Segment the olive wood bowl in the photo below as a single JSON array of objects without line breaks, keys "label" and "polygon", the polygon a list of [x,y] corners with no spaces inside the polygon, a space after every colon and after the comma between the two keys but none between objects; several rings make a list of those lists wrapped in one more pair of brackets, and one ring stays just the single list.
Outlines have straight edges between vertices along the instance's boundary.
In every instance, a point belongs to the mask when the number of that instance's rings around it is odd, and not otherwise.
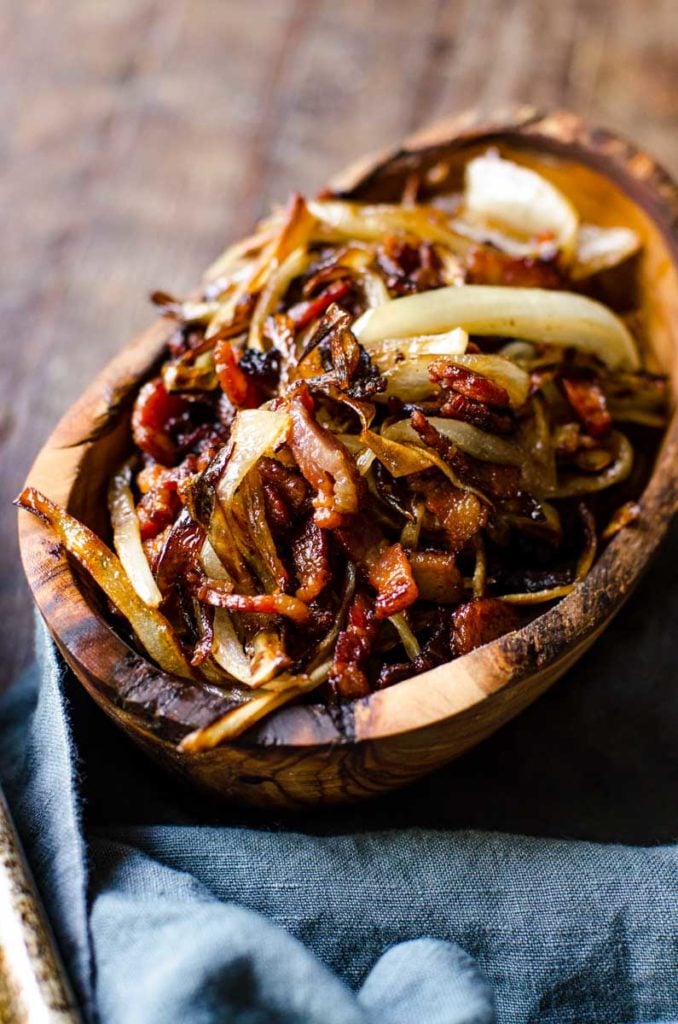
[{"label": "olive wood bowl", "polygon": [[[95,701],[144,751],[189,782],[220,797],[263,807],[301,808],[354,800],[402,785],[464,753],[514,717],[567,671],[598,637],[622,605],[665,534],[678,498],[678,417],[673,417],[640,503],[640,518],[613,538],[589,574],[572,593],[528,625],[461,658],[336,710],[314,705],[283,708],[240,739],[200,754],[179,753],[175,744],[185,733],[218,717],[225,700],[216,686],[201,687],[161,672],[112,629],[100,597],[39,520],[20,515],[20,543],[26,575],[41,612],[64,658]],[[361,162],[330,182],[334,194],[364,200],[397,200],[408,175],[449,163],[449,177],[435,188],[459,187],[461,167],[471,154],[491,145],[527,164],[535,164],[571,197],[583,217],[597,223],[630,225],[643,237],[637,284],[646,326],[644,343],[651,365],[673,375],[673,395],[678,389],[678,188],[649,156],[609,132],[592,129],[567,112],[545,116],[528,108],[487,121],[472,113],[447,120],[405,141],[399,149]],[[160,361],[172,324],[162,318],[119,353],[61,421],[33,465],[27,480],[106,538],[109,534],[105,499],[108,476],[130,449],[129,414],[134,391]]]}]

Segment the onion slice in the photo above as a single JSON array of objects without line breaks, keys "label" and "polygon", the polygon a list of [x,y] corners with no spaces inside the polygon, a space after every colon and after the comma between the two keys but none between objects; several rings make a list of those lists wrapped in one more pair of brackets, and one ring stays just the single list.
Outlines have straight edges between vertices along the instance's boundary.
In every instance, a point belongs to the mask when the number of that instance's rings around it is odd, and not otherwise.
[{"label": "onion slice", "polygon": [[130,485],[131,481],[131,467],[127,462],[111,479],[108,491],[108,504],[113,534],[114,547],[132,585],[143,602],[150,607],[158,608],[162,601],[162,595],[153,576],[142,545],[139,520],[136,512]]},{"label": "onion slice", "polygon": [[577,239],[578,215],[570,201],[554,186],[537,172],[491,153],[472,159],[466,166],[464,203],[461,224],[453,223],[460,231],[465,218],[473,225],[504,228],[515,237],[516,245],[522,243],[522,252],[529,255],[539,250],[539,237],[552,236],[558,249],[569,263],[574,254]]},{"label": "onion slice", "polygon": [[[465,368],[488,378],[502,387],[508,392],[511,406],[519,409],[527,399],[530,387],[530,378],[526,371],[509,360],[500,356],[488,354],[451,355],[445,359],[451,364]],[[382,373],[387,381],[387,389],[377,398],[384,399],[394,395],[407,402],[417,402],[439,392],[439,386],[430,380],[428,369],[434,357],[419,357],[414,359],[406,359],[397,363]]]},{"label": "onion slice", "polygon": [[[466,453],[483,461],[508,465],[522,466],[527,458],[521,446],[485,432],[463,421],[447,419],[440,417],[428,417],[430,424],[441,434]],[[405,444],[416,445],[427,450],[425,443],[408,420],[401,420],[388,426],[382,430],[382,437]]]},{"label": "onion slice", "polygon": [[598,357],[612,369],[638,369],[640,364],[634,341],[625,324],[606,307],[591,299],[571,292],[483,285],[467,285],[458,287],[447,287],[401,297],[365,313],[352,325],[352,331],[361,344],[367,347],[384,339],[449,331],[452,327],[461,327],[470,334],[518,338],[541,343],[574,348]]},{"label": "onion slice", "polygon": [[381,372],[385,372],[409,360],[430,356],[435,357],[460,355],[466,352],[468,344],[468,334],[459,327],[445,333],[425,335],[405,338],[385,338],[375,342],[365,341],[364,347],[371,359],[378,367]]},{"label": "onion slice", "polygon": [[238,488],[247,474],[263,455],[273,452],[285,439],[290,425],[290,418],[286,412],[261,409],[240,410],[235,419],[231,433],[232,453],[222,477],[217,486],[218,499],[225,509],[229,507]]},{"label": "onion slice", "polygon": [[179,745],[179,750],[186,753],[197,753],[214,748],[225,741],[236,738],[262,718],[324,682],[329,672],[330,662],[324,662],[307,675],[291,676],[281,676],[267,688],[260,689],[252,699],[228,712],[208,726],[196,730],[185,737]]},{"label": "onion slice", "polygon": [[405,207],[393,204],[364,204],[339,200],[312,200],[307,203],[309,211],[320,223],[313,237],[322,240],[346,240],[368,242],[382,242],[387,235],[404,234],[411,235],[423,241],[436,242],[446,246],[454,252],[464,254],[469,250],[469,242],[451,228],[444,213],[432,206]]},{"label": "onion slice", "polygon": [[171,624],[160,611],[146,604],[138,595],[118,558],[93,532],[34,488],[26,488],[15,502],[19,507],[34,514],[52,528],[68,551],[83,567],[103,591],[106,596],[129,622],[137,638],[147,652],[164,671],[190,679],[193,675]]},{"label": "onion slice", "polygon": [[601,227],[594,225],[584,224],[579,227],[575,261],[571,269],[571,275],[574,280],[579,280],[593,275],[603,270],[616,266],[632,256],[640,249],[641,243],[639,236],[631,229],[624,227]]}]

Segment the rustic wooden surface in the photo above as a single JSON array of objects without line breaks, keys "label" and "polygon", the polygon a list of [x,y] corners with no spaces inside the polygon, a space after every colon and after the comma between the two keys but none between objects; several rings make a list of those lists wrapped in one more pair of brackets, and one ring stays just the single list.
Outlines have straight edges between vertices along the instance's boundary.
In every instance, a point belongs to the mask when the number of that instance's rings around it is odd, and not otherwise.
[{"label": "rustic wooden surface", "polygon": [[2,160],[0,195],[4,233],[0,277],[2,337],[0,431],[0,646],[6,682],[30,656],[30,599],[16,555],[15,514],[9,505],[48,430],[115,350],[151,319],[145,296],[152,287],[186,290],[227,239],[245,230],[272,200],[283,199],[292,188],[312,190],[354,157],[390,143],[428,120],[472,106],[490,108],[517,102],[572,108],[587,118],[629,135],[678,172],[676,0],[562,0],[553,6],[537,0],[263,0],[56,0],[0,0]]}]

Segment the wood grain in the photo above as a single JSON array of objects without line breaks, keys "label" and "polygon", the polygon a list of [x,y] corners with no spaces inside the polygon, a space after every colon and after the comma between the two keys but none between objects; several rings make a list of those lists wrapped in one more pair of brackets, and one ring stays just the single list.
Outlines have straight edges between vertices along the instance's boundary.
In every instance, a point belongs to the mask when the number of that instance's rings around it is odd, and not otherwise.
[{"label": "wood grain", "polygon": [[[612,540],[585,579],[561,602],[523,628],[447,664],[335,710],[322,706],[295,706],[276,713],[239,740],[196,755],[181,751],[176,741],[223,713],[224,695],[215,687],[197,687],[165,674],[131,648],[113,629],[103,608],[43,523],[29,516],[21,516],[21,548],[25,569],[38,606],[69,665],[94,699],[136,743],[171,770],[218,796],[260,806],[290,808],[350,801],[402,785],[461,754],[517,715],[570,667],[597,638],[623,604],[664,535],[678,504],[678,412],[669,426],[647,486],[639,500],[639,518]],[[457,191],[468,157],[492,145],[511,158],[533,166],[557,182],[583,216],[632,227],[643,241],[636,276],[637,301],[644,328],[639,339],[649,360],[671,375],[675,397],[678,393],[678,187],[646,154],[609,132],[593,129],[569,113],[542,116],[522,106],[509,120],[494,121],[477,114],[448,119],[409,138],[386,154],[362,161],[335,177],[333,187],[351,198],[379,201],[396,199],[412,171],[421,174],[442,161],[448,170],[440,183],[425,188]],[[105,493],[108,479],[129,443],[129,402],[146,370],[150,372],[172,328],[163,318],[123,349],[59,423],[31,469],[28,482],[99,532],[105,529]]]},{"label": "wood grain", "polygon": [[114,3],[0,0],[2,159],[3,258],[0,262],[2,334],[0,434],[0,646],[6,683],[31,655],[30,599],[17,560],[15,516],[9,504],[51,426],[114,352],[151,319],[145,296],[154,286],[186,291],[226,240],[246,230],[272,200],[282,200],[292,188],[312,190],[356,156],[392,142],[430,119],[470,107],[490,108],[516,101],[567,107],[631,136],[675,170],[678,166],[677,56],[674,0],[562,0],[556,5],[534,0],[338,0],[118,0]]}]

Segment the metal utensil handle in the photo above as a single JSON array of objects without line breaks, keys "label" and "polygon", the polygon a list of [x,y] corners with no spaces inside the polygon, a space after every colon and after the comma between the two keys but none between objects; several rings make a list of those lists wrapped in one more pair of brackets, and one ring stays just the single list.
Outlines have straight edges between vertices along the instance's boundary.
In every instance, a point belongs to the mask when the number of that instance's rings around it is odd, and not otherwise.
[{"label": "metal utensil handle", "polygon": [[41,906],[38,895],[4,796],[0,789],[0,1024],[81,1024],[81,1018],[44,911]]}]

